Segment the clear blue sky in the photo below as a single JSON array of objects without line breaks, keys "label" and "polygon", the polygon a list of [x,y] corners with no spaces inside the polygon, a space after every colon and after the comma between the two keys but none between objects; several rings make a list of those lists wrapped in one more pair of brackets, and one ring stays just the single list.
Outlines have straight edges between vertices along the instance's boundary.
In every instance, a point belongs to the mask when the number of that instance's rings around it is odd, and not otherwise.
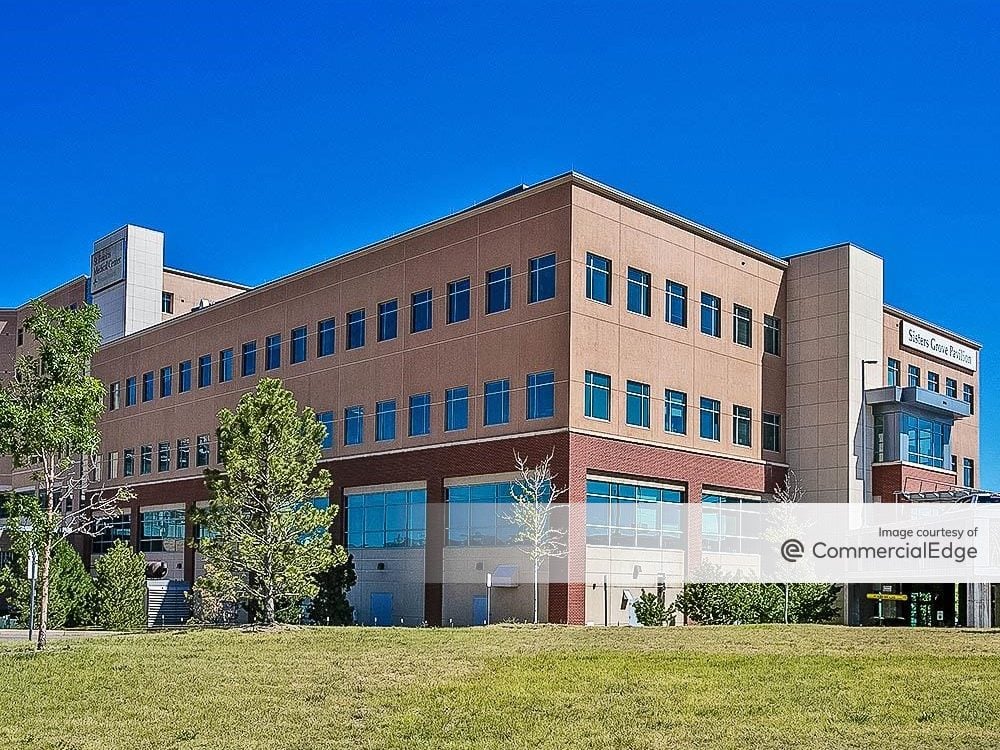
[{"label": "clear blue sky", "polygon": [[0,30],[0,306],[17,304],[85,270],[92,240],[128,221],[166,231],[168,264],[256,284],[453,211],[512,186],[575,169],[781,256],[847,239],[886,257],[886,300],[984,342],[982,474],[984,484],[1000,489],[997,393],[1000,331],[993,317],[998,283],[995,237],[1000,233],[1000,96],[1000,11],[995,3],[648,4],[626,11],[596,5],[562,3],[421,5],[245,2],[104,4],[99,8],[5,2]]}]

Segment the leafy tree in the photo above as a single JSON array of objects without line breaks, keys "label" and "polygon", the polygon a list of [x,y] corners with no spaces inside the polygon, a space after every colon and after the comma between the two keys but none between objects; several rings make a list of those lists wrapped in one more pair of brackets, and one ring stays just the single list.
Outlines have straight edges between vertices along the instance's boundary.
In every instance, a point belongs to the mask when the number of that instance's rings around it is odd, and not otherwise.
[{"label": "leafy tree", "polygon": [[[91,625],[94,594],[93,582],[76,550],[66,540],[60,540],[53,549],[50,566],[50,586],[48,608],[48,623],[50,628],[77,627]],[[6,531],[11,541],[12,562],[0,571],[0,593],[6,600],[12,613],[23,627],[27,627],[29,619],[31,582],[27,578],[27,561],[31,537],[26,531],[10,526]],[[36,581],[35,623],[39,623],[40,607]]]},{"label": "leafy tree", "polygon": [[321,457],[325,428],[308,408],[300,413],[293,395],[278,380],[263,378],[255,390],[242,396],[235,412],[225,409],[219,412],[218,437],[225,463],[224,471],[206,470],[206,481],[211,497],[209,507],[198,516],[206,532],[198,546],[205,558],[235,591],[244,607],[259,601],[265,626],[275,625],[279,611],[317,593],[315,574],[345,559],[342,547],[333,548],[329,532],[337,507],[317,508],[313,498],[326,497],[331,481],[328,471],[316,468]]},{"label": "leafy tree", "polygon": [[554,520],[558,498],[567,492],[568,488],[555,486],[551,466],[553,454],[549,454],[535,468],[528,465],[527,458],[515,453],[515,462],[520,476],[512,485],[510,491],[512,502],[504,517],[518,529],[513,541],[531,561],[533,572],[533,622],[538,624],[539,573],[541,567],[549,557],[564,557],[567,553],[564,530]]},{"label": "leafy tree", "polygon": [[637,622],[644,626],[661,626],[666,623],[670,613],[662,599],[653,592],[643,592],[633,605]]},{"label": "leafy tree", "polygon": [[234,576],[221,572],[212,563],[205,563],[204,574],[197,579],[191,592],[186,594],[191,608],[191,622],[214,625],[232,625],[238,621],[239,597]]},{"label": "leafy tree", "polygon": [[11,455],[15,468],[30,467],[37,491],[36,495],[14,495],[9,505],[10,518],[24,529],[29,548],[38,553],[38,649],[45,648],[52,604],[53,556],[61,541],[73,534],[99,534],[107,517],[119,514],[120,505],[132,497],[126,489],[113,495],[91,485],[91,473],[99,464],[100,435],[96,423],[104,408],[104,385],[90,374],[91,361],[101,342],[96,326],[100,310],[91,304],[74,309],[53,307],[36,300],[25,327],[36,343],[16,358],[13,378],[0,386],[0,455]]},{"label": "leafy tree", "polygon": [[[702,624],[748,624],[794,622],[830,622],[836,617],[840,585],[799,583],[788,584],[719,582],[715,583],[689,583],[684,586],[673,606],[695,622]],[[786,616],[786,586],[788,598],[787,621]]]},{"label": "leafy tree", "polygon": [[93,569],[96,592],[94,613],[96,625],[108,630],[136,630],[146,627],[146,608],[145,604],[146,590],[146,563],[143,555],[134,551],[129,544],[117,539],[108,552],[98,559]]},{"label": "leafy tree", "polygon": [[312,600],[309,613],[312,621],[321,625],[348,625],[353,623],[354,607],[348,602],[347,593],[358,582],[353,555],[350,555],[344,563],[332,566],[314,576],[318,587],[318,592]]}]

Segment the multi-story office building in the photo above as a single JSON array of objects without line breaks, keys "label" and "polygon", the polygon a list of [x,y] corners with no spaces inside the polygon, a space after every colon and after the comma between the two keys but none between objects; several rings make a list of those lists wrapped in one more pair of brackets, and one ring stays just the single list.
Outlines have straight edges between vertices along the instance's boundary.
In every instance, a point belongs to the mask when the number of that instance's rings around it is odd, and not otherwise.
[{"label": "multi-story office building", "polygon": [[[324,460],[334,479],[330,498],[343,508],[336,531],[355,557],[360,581],[351,594],[360,622],[467,624],[486,619],[486,573],[493,574],[492,619],[530,616],[530,565],[510,544],[510,527],[497,509],[514,478],[514,452],[535,461],[551,452],[569,507],[568,555],[548,564],[560,568],[543,594],[543,613],[551,622],[616,623],[627,617],[618,605],[626,588],[656,587],[642,577],[642,559],[663,559],[672,542],[661,528],[677,503],[718,502],[737,507],[764,500],[792,467],[811,502],[905,501],[910,495],[976,487],[978,478],[978,343],[884,304],[882,258],[848,243],[781,259],[575,173],[512,191],[418,228],[253,289],[162,267],[162,234],[129,225],[95,243],[92,273],[49,295],[57,305],[91,299],[102,307],[104,343],[93,370],[108,385],[109,405],[102,422],[103,482],[133,487],[137,498],[115,528],[85,546],[85,556],[100,554],[117,535],[166,565],[169,577],[191,583],[200,572],[199,558],[186,542],[198,534],[189,511],[207,498],[201,472],[218,463],[215,416],[266,376],[279,378],[329,427]],[[15,355],[26,310],[0,311],[0,362]],[[860,586],[846,614],[853,623],[872,616]],[[29,489],[9,465],[0,467],[0,485]],[[943,602],[954,595],[931,588],[915,593]],[[917,608],[899,614],[923,623]],[[585,512],[589,502],[614,512]]]}]

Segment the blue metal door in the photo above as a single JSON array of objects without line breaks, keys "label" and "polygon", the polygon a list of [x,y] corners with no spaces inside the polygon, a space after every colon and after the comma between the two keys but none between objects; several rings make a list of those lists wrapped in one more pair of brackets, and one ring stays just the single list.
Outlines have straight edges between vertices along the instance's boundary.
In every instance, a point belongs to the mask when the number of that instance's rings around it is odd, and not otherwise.
[{"label": "blue metal door", "polygon": [[486,624],[487,616],[487,596],[474,596],[472,601],[473,619],[473,625],[480,626]]},{"label": "blue metal door", "polygon": [[370,598],[370,607],[373,624],[381,626],[388,626],[393,624],[392,620],[393,610],[393,595],[390,593],[371,593]]}]

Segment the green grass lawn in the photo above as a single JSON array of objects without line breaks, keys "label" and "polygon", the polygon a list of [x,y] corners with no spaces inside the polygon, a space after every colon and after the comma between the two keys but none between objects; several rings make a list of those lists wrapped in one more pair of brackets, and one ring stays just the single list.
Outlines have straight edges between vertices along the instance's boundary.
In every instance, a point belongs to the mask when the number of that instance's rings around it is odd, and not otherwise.
[{"label": "green grass lawn", "polygon": [[994,748],[1000,746],[1000,633],[803,626],[631,629],[496,627],[481,629],[306,629],[267,633],[200,631],[55,642],[41,655],[16,647],[0,647],[0,748],[372,748],[709,748]]}]

